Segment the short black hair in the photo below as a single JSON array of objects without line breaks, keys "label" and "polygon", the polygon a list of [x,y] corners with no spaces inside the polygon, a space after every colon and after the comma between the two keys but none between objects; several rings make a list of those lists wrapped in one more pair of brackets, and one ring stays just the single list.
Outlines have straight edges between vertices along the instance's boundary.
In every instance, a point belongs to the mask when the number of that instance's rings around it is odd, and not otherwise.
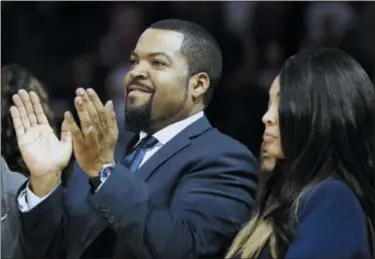
[{"label": "short black hair", "polygon": [[202,27],[191,22],[177,19],[167,19],[153,23],[149,28],[175,31],[183,34],[184,37],[180,52],[187,58],[190,76],[192,75],[203,72],[208,74],[210,81],[210,86],[206,93],[204,100],[205,107],[208,105],[213,95],[215,89],[219,83],[222,71],[222,54],[218,43],[210,33]]}]

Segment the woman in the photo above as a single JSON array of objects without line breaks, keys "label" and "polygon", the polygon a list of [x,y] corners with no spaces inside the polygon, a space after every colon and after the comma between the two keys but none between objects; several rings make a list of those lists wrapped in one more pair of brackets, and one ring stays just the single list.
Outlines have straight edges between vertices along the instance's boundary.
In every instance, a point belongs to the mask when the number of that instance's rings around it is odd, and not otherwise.
[{"label": "woman", "polygon": [[0,158],[0,169],[1,167],[0,176],[1,204],[1,258],[23,258],[22,253],[20,238],[21,238],[21,231],[17,206],[16,199],[17,192],[21,185],[26,181],[26,177],[21,174],[17,172],[11,172],[2,156]]},{"label": "woman", "polygon": [[227,258],[280,258],[295,259],[302,258],[317,259],[324,258],[329,259],[370,258],[373,241],[374,210],[375,138],[375,89],[368,76],[359,64],[344,52],[332,49],[321,50],[302,53],[288,59],[270,89],[268,110],[262,119],[265,125],[264,148],[269,155],[277,159],[276,165],[260,196],[259,207],[252,219],[238,234],[228,252]]},{"label": "woman", "polygon": [[11,171],[21,172],[27,176],[29,176],[28,171],[24,163],[18,148],[16,135],[14,130],[11,116],[9,110],[13,103],[12,96],[17,93],[20,89],[24,89],[27,91],[34,91],[39,97],[47,118],[49,121],[51,126],[55,129],[53,114],[49,106],[49,101],[48,96],[44,87],[31,73],[17,65],[8,65],[2,67],[1,72],[1,113],[2,117],[1,122],[1,136],[2,142],[1,149],[1,153],[8,165]]}]

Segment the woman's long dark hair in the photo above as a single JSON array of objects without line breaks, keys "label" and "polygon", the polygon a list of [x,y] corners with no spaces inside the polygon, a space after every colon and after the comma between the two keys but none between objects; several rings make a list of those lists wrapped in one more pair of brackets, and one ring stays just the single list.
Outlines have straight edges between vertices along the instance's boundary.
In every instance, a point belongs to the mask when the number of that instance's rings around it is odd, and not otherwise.
[{"label": "woman's long dark hair", "polygon": [[[345,53],[339,50],[325,48],[315,51],[303,52],[286,60],[280,73],[280,95],[279,122],[282,148],[286,158],[278,161],[272,175],[265,185],[260,200],[260,207],[257,215],[259,223],[253,223],[254,228],[249,230],[249,235],[253,235],[257,226],[263,226],[270,237],[263,242],[271,242],[274,254],[278,258],[283,258],[289,245],[293,241],[296,224],[296,201],[300,200],[303,193],[310,187],[329,178],[334,178],[343,181],[356,195],[369,221],[374,225],[374,205],[375,193],[374,189],[375,161],[375,88],[368,76],[359,63]],[[241,241],[236,242],[241,246]]]}]

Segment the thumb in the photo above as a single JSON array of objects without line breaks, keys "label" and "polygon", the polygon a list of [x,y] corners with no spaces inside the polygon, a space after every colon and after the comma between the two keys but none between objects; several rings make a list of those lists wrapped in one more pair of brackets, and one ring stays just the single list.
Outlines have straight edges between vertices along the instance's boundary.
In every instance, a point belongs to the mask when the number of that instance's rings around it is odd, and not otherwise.
[{"label": "thumb", "polygon": [[65,167],[67,165],[72,154],[72,138],[67,126],[66,120],[64,120],[61,127],[61,137],[59,149],[57,153],[55,154],[55,158],[61,166]]},{"label": "thumb", "polygon": [[71,149],[72,149],[72,139],[71,132],[69,130],[66,119],[64,119],[64,120],[61,127],[61,138],[60,143],[64,145],[64,149],[65,147]]},{"label": "thumb", "polygon": [[71,133],[69,130],[68,125],[66,119],[64,119],[64,120],[61,127],[61,142],[70,143],[72,142],[72,138]]}]

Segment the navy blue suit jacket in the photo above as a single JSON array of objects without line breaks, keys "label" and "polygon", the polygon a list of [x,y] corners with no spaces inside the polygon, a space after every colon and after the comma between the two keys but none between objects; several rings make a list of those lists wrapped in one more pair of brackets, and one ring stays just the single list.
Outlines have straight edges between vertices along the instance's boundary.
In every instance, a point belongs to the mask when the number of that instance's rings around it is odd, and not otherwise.
[{"label": "navy blue suit jacket", "polygon": [[[341,181],[329,179],[314,187],[305,194],[301,203],[298,215],[298,223],[296,236],[286,253],[285,259],[370,259],[369,248],[369,243],[366,218],[358,200],[352,191]],[[269,249],[265,249],[259,258],[264,259],[270,258]]]},{"label": "navy blue suit jacket", "polygon": [[[49,257],[86,258],[111,258],[168,259],[222,257],[237,232],[250,216],[257,187],[256,160],[244,146],[213,128],[204,116],[181,132],[152,156],[136,173],[132,173],[120,163],[116,165],[110,176],[96,194],[91,191],[87,175],[76,167],[66,188],[59,187],[45,200],[29,212],[20,214],[25,242],[24,250],[26,257],[41,258]],[[116,157],[121,161],[125,158],[125,154],[121,154]]]}]

